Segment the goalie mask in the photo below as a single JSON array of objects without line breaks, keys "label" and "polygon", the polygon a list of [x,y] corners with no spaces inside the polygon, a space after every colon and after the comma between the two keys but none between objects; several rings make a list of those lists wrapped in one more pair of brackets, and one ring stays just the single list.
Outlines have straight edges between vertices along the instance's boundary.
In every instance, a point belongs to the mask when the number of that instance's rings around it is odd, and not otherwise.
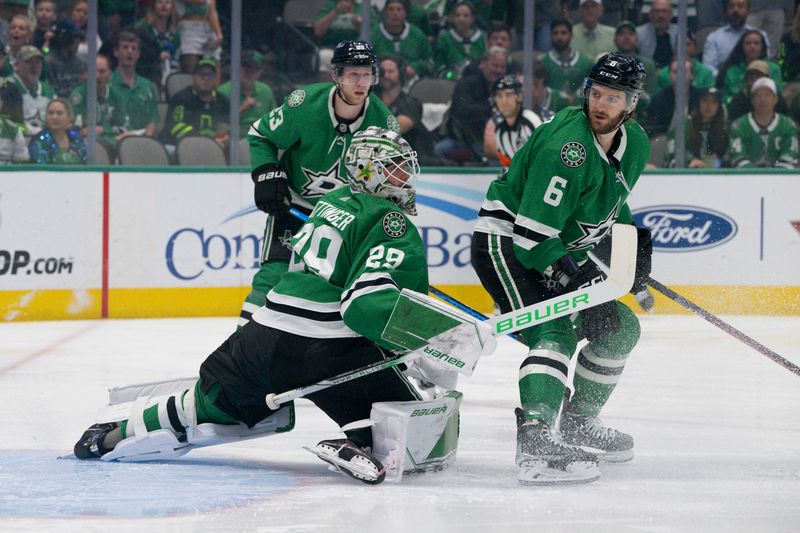
[{"label": "goalie mask", "polygon": [[416,215],[415,201],[416,197],[415,186],[416,179],[420,171],[416,153],[407,142],[397,132],[373,126],[354,135],[345,157],[345,164],[348,182],[353,192],[361,192],[388,199],[398,205],[406,214]]}]

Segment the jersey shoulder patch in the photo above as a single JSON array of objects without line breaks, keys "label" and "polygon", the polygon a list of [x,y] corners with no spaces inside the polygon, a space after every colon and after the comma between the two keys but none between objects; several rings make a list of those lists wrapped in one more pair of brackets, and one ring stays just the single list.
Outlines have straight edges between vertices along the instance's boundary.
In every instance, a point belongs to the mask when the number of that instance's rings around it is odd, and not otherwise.
[{"label": "jersey shoulder patch", "polygon": [[290,107],[295,108],[299,106],[304,102],[306,95],[305,90],[301,89],[296,89],[290,93],[290,94],[287,98],[287,102]]},{"label": "jersey shoulder patch", "polygon": [[560,151],[560,156],[564,165],[571,168],[576,168],[581,166],[586,160],[586,150],[582,143],[575,141],[570,141],[563,145]]},{"label": "jersey shoulder patch", "polygon": [[383,217],[382,225],[385,232],[389,237],[396,238],[404,237],[407,231],[407,226],[405,218],[401,213],[392,210]]}]

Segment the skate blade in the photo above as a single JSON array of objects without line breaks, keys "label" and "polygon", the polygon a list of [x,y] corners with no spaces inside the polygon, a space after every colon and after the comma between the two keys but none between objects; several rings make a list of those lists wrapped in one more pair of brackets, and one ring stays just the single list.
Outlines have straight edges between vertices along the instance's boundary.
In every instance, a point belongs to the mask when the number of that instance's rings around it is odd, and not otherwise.
[{"label": "skate blade", "polygon": [[520,471],[517,477],[519,483],[526,485],[542,486],[555,485],[578,484],[587,483],[595,480],[600,477],[600,472],[596,463],[584,461],[569,463],[564,470],[549,467],[546,461],[541,460],[539,461],[528,461],[520,465]]},{"label": "skate blade", "polygon": [[77,459],[73,451],[70,450],[61,455],[57,456],[57,459]]},{"label": "skate blade", "polygon": [[312,448],[303,445],[303,449],[304,449],[315,455],[322,460],[331,464],[340,470],[346,470],[353,474],[354,476],[366,479],[368,481],[377,481],[378,475],[376,472],[366,467],[353,462],[344,460],[336,456],[331,456]]}]

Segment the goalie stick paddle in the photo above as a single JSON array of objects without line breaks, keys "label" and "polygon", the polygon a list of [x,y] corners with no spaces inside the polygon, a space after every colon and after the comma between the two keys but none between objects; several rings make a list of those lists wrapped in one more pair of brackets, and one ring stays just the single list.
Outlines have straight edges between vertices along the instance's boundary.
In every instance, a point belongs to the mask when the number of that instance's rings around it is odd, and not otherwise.
[{"label": "goalie stick paddle", "polygon": [[796,375],[800,376],[800,367],[760,343],[708,311],[669,288],[651,277],[647,278],[647,284],[651,287],[669,298],[742,342]]}]

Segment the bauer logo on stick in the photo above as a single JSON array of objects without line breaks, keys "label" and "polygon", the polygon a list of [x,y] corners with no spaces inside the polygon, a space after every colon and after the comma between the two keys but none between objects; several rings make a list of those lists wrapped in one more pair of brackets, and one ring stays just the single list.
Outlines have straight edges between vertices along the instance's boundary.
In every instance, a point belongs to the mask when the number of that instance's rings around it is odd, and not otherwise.
[{"label": "bauer logo on stick", "polygon": [[564,144],[560,153],[562,162],[567,166],[572,168],[576,168],[582,165],[586,158],[586,151],[583,145],[578,142],[569,142]]}]

